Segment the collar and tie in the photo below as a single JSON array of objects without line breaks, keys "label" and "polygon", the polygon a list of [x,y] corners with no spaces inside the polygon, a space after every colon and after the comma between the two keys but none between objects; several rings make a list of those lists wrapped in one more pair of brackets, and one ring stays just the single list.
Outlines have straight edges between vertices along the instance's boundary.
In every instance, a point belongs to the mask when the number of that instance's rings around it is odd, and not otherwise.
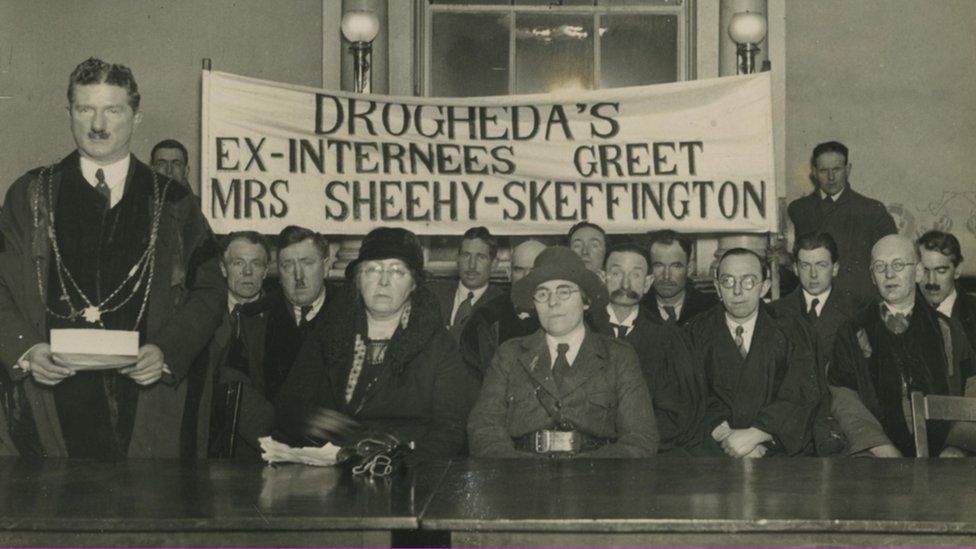
[{"label": "collar and tie", "polygon": [[556,348],[557,354],[552,366],[552,374],[557,387],[561,391],[563,388],[564,382],[570,370],[570,365],[568,361],[567,355],[569,348],[569,344],[565,343],[559,343]]},{"label": "collar and tie", "polygon": [[671,305],[664,305],[663,307],[665,311],[666,315],[665,321],[673,323],[677,321],[677,316],[675,307]]},{"label": "collar and tie", "polygon": [[96,181],[95,189],[104,197],[106,208],[111,208],[111,190],[106,181],[104,172],[102,168],[98,168],[95,173]]},{"label": "collar and tie", "polygon": [[883,321],[888,329],[894,334],[899,335],[907,331],[909,324],[909,315],[892,312],[887,306],[883,306],[882,311]]},{"label": "collar and tie", "polygon": [[230,314],[231,328],[231,334],[234,339],[240,336],[240,317],[242,306],[240,303],[234,304],[234,306]]},{"label": "collar and tie", "polygon": [[454,319],[451,325],[456,326],[464,323],[470,316],[472,312],[474,295],[474,291],[469,291],[465,299],[460,304],[455,314]]},{"label": "collar and tie", "polygon": [[735,333],[734,340],[741,358],[745,359],[748,353],[745,347],[744,336],[743,338],[744,329],[742,325],[737,325],[735,329]]},{"label": "collar and tie", "polygon": [[299,328],[304,328],[308,325],[309,321],[308,315],[312,311],[313,307],[312,305],[305,305],[300,307],[300,316],[298,324]]},{"label": "collar and tie", "polygon": [[618,339],[622,339],[626,336],[628,332],[630,327],[628,326],[611,322],[610,325],[614,332],[614,337]]},{"label": "collar and tie", "polygon": [[807,312],[807,316],[811,321],[816,322],[819,317],[817,310],[817,308],[820,303],[819,298],[815,298],[811,300],[809,309]]}]

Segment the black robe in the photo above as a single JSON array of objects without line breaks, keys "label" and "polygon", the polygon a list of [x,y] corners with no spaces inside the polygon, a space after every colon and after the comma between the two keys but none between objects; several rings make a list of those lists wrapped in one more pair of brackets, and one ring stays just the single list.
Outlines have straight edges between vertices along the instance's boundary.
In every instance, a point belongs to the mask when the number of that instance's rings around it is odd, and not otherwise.
[{"label": "black robe", "polygon": [[793,456],[813,453],[812,428],[814,414],[820,402],[820,393],[816,376],[816,363],[807,332],[790,316],[779,316],[761,304],[747,357],[742,359],[727,326],[724,307],[718,305],[694,320],[688,327],[694,352],[703,365],[707,387],[706,415],[702,447],[707,451],[716,445],[711,436],[711,431],[725,420],[733,430],[755,427],[773,436],[769,451]]},{"label": "black robe", "polygon": [[476,308],[463,329],[460,339],[460,350],[465,363],[477,375],[478,379],[482,379],[500,345],[511,339],[530,335],[538,330],[540,326],[537,318],[534,314],[524,313],[520,317],[512,303],[510,293],[507,292],[492,299],[483,305]]}]

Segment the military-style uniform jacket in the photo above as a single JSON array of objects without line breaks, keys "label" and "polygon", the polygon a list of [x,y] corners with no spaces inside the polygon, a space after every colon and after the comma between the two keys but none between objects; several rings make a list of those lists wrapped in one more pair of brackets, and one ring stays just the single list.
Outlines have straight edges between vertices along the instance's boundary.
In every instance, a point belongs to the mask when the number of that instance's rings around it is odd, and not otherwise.
[{"label": "military-style uniform jacket", "polygon": [[649,393],[643,378],[635,351],[627,344],[588,330],[560,392],[551,373],[552,362],[543,329],[527,337],[513,339],[501,345],[485,378],[480,395],[468,422],[469,445],[473,456],[523,458],[538,455],[516,450],[514,440],[536,431],[555,428],[554,420],[542,401],[558,401],[561,419],[588,436],[612,440],[608,445],[580,455],[588,457],[648,457],[656,452],[659,438]]}]

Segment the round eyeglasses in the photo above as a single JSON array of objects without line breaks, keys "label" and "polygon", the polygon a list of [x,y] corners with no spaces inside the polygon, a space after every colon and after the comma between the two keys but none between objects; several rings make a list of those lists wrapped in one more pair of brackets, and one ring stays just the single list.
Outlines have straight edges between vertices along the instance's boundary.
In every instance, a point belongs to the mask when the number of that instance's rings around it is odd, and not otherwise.
[{"label": "round eyeglasses", "polygon": [[555,294],[559,301],[566,301],[571,297],[573,293],[581,291],[579,288],[573,288],[566,286],[559,286],[554,292],[549,289],[544,287],[540,287],[535,290],[532,295],[533,300],[538,303],[547,303],[553,294]]},{"label": "round eyeglasses", "polygon": [[722,288],[733,290],[735,286],[738,283],[743,291],[749,291],[755,288],[760,283],[759,278],[754,275],[746,275],[738,279],[731,275],[722,275],[719,279],[719,283]]},{"label": "round eyeglasses", "polygon": [[897,259],[890,263],[880,260],[874,261],[871,265],[871,270],[875,273],[880,274],[885,272],[890,267],[893,272],[901,272],[907,267],[915,265],[915,262],[907,262]]},{"label": "round eyeglasses", "polygon": [[386,269],[380,266],[374,265],[362,268],[360,272],[367,280],[374,281],[379,280],[382,276],[383,273],[388,273],[391,280],[398,280],[404,278],[409,272],[408,270],[398,266],[394,266]]}]

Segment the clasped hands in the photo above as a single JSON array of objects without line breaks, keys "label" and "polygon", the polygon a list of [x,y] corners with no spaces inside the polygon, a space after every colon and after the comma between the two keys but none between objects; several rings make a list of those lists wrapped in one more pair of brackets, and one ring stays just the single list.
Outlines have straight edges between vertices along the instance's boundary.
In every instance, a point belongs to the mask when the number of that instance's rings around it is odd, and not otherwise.
[{"label": "clasped hands", "polygon": [[740,458],[744,457],[751,458],[764,457],[768,448],[761,443],[772,440],[772,435],[754,427],[743,429],[733,429],[729,426],[727,421],[724,421],[711,432],[712,438],[719,443],[726,454],[732,457]]},{"label": "clasped hands", "polygon": [[[46,385],[55,385],[66,378],[74,375],[76,371],[72,366],[53,355],[49,343],[40,343],[31,348],[21,362],[32,375],[37,382]],[[145,386],[156,382],[163,376],[165,365],[163,352],[157,345],[145,344],[139,348],[136,363],[119,369],[119,373],[129,377],[139,384]]]}]

